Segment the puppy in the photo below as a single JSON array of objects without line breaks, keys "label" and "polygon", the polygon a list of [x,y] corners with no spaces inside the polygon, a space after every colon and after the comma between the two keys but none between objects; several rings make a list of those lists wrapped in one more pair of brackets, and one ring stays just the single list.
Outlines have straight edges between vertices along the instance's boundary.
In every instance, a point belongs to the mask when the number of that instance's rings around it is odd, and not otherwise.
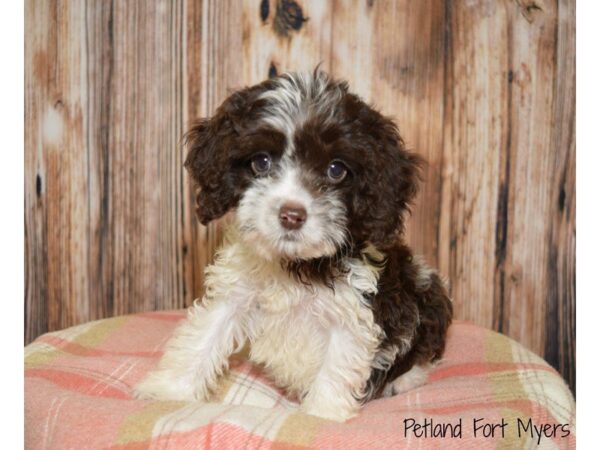
[{"label": "puppy", "polygon": [[341,422],[355,415],[363,402],[382,395],[394,395],[425,383],[429,367],[443,355],[447,328],[451,322],[452,305],[439,275],[413,254],[402,241],[403,219],[418,188],[421,159],[406,150],[395,124],[348,91],[348,85],[317,71],[311,74],[290,73],[233,93],[218,109],[214,117],[198,121],[185,137],[189,151],[185,165],[198,186],[197,213],[203,225],[235,209],[235,223],[231,226],[213,264],[206,269],[205,296],[191,307],[186,321],[176,330],[157,369],[136,387],[137,397],[170,400],[206,400],[227,366],[229,356],[248,341],[251,345],[250,360],[263,366],[275,383],[300,400],[303,412]]}]

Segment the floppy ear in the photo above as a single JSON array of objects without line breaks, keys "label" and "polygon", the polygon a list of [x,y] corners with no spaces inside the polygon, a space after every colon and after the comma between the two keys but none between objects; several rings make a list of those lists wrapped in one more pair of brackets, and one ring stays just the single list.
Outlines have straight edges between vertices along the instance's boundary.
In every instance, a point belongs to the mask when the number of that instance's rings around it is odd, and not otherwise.
[{"label": "floppy ear", "polygon": [[218,115],[210,119],[202,119],[195,123],[185,136],[185,143],[188,149],[188,154],[184,165],[197,186],[196,197],[196,212],[201,223],[205,225],[209,222],[224,215],[230,209],[235,206],[239,198],[236,194],[234,180],[227,176],[229,168],[229,147],[234,144],[235,133],[229,121],[224,117]]},{"label": "floppy ear", "polygon": [[398,233],[404,231],[404,217],[410,209],[410,205],[418,191],[422,168],[425,162],[421,157],[406,150],[395,124],[389,119],[375,113],[376,117],[369,125],[369,131],[375,142],[374,157],[359,180],[358,194],[354,198],[354,206],[355,214],[359,221],[356,232],[361,238],[369,241],[379,248],[387,248],[396,242]]},{"label": "floppy ear", "polygon": [[268,89],[268,82],[260,85],[243,89],[230,95],[219,108],[212,118],[198,120],[185,135],[184,142],[189,151],[184,165],[197,186],[196,199],[196,213],[201,222],[205,224],[222,216],[236,206],[248,182],[248,174],[240,167],[236,165],[236,157],[239,157],[240,135],[248,123],[252,123],[255,109],[261,103],[255,101],[260,93]]}]

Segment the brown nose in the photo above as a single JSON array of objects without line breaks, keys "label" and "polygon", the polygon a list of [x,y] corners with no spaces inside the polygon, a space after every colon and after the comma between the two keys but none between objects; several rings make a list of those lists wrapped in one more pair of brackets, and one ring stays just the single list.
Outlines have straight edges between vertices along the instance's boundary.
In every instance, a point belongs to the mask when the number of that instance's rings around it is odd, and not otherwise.
[{"label": "brown nose", "polygon": [[301,205],[296,203],[286,203],[282,205],[279,211],[279,220],[282,226],[287,229],[292,230],[296,230],[302,227],[305,222],[307,217],[307,213],[305,208]]}]

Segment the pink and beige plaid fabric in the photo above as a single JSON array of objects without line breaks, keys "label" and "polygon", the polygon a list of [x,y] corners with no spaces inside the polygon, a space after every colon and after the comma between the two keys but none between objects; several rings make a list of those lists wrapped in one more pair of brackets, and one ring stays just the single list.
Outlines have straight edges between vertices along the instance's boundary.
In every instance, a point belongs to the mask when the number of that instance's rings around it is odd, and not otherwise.
[{"label": "pink and beige plaid fabric", "polygon": [[[369,402],[357,417],[345,423],[335,423],[298,412],[296,403],[286,398],[242,353],[232,357],[229,375],[223,378],[210,403],[141,401],[132,398],[132,387],[157,363],[164,345],[184,313],[184,311],[140,314],[97,321],[42,336],[25,348],[25,445],[27,449],[144,448],[228,448],[235,449],[292,448],[382,449],[403,448],[575,448],[575,405],[571,393],[556,371],[541,359],[512,340],[494,332],[463,322],[452,324],[445,360],[432,372],[426,385],[405,394]],[[430,436],[438,429],[438,435],[446,423],[446,438]],[[454,427],[457,435],[450,437],[449,427]]]}]

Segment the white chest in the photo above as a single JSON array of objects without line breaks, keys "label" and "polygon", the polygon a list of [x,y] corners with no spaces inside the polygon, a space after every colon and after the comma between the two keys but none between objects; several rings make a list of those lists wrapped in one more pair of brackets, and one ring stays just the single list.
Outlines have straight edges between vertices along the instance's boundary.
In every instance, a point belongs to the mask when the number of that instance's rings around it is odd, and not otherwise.
[{"label": "white chest", "polygon": [[281,295],[292,295],[287,298],[266,298],[260,295],[250,317],[251,360],[264,365],[274,379],[276,383],[300,395],[314,379],[325,357],[331,331],[335,324],[324,310],[323,306],[332,300],[333,293],[287,292]]},{"label": "white chest", "polygon": [[[337,354],[352,353],[352,348],[342,348],[347,342],[343,339],[332,339],[333,335],[360,336],[360,342],[366,341],[376,346],[381,333],[380,328],[374,323],[373,314],[364,300],[360,286],[364,287],[365,279],[357,285],[352,284],[354,274],[349,274],[347,278],[335,283],[334,288],[309,286],[294,281],[287,277],[279,279],[276,277],[267,283],[256,285],[257,295],[248,318],[248,334],[251,344],[251,359],[255,362],[263,364],[277,384],[298,395],[302,395],[312,383],[323,366],[324,361],[332,352]],[[358,339],[347,339],[348,347],[354,344]],[[331,343],[335,340],[335,348],[331,349]]]}]

